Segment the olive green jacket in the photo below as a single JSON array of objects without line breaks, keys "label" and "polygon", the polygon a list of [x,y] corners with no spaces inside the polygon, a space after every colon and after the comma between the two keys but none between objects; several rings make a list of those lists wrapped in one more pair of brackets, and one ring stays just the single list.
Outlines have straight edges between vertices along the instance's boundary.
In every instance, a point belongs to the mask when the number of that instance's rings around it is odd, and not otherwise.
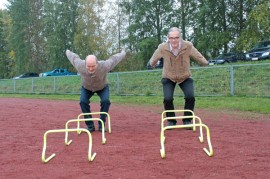
[{"label": "olive green jacket", "polygon": [[170,51],[170,46],[169,42],[165,42],[159,45],[150,60],[150,64],[153,68],[161,57],[162,59],[163,57],[163,69],[162,76],[163,78],[167,78],[171,80],[176,83],[180,83],[187,79],[191,77],[190,66],[190,62],[191,58],[201,65],[204,66],[208,65],[208,62],[200,52],[195,48],[191,42],[186,41],[182,40],[181,43],[181,47],[179,52],[177,56],[173,56],[175,55]]}]

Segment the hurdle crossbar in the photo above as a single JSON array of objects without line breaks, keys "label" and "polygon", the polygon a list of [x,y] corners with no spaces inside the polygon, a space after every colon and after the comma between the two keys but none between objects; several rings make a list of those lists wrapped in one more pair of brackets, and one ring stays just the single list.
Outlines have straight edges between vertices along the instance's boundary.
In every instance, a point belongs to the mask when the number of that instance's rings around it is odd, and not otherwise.
[{"label": "hurdle crossbar", "polygon": [[68,132],[77,132],[79,130],[87,133],[88,134],[89,142],[88,155],[88,159],[89,161],[93,161],[96,155],[96,153],[95,152],[92,156],[91,154],[92,150],[92,136],[90,132],[86,129],[80,128],[82,129],[61,129],[49,130],[44,133],[43,139],[43,143],[42,158],[42,162],[44,163],[48,163],[50,160],[56,156],[56,154],[54,153],[47,158],[45,156],[47,144],[47,136],[49,133],[53,133]]},{"label": "hurdle crossbar", "polygon": [[[97,118],[87,118],[85,119],[72,119],[67,121],[65,127],[67,130],[69,127],[68,128],[69,124],[69,123],[76,122],[77,122],[78,125],[79,122],[86,121],[97,121],[101,122],[102,126],[102,144],[105,144],[106,143],[105,132],[105,127],[104,123],[101,119]],[[72,141],[73,140],[68,141],[68,131],[66,131],[65,134],[65,143],[66,145],[70,145]],[[81,131],[79,130],[80,128],[79,129],[77,125],[77,134],[79,132],[80,135]]]},{"label": "hurdle crossbar", "polygon": [[[81,119],[82,116],[89,115],[98,115],[105,114],[107,116],[108,126],[108,132],[111,133],[111,126],[110,115],[108,113],[104,112],[92,112],[90,113],[82,113],[78,115],[77,119]],[[80,128],[80,121],[78,121],[77,124],[77,128]],[[80,134],[80,131],[78,131],[78,134]],[[90,117],[89,119],[91,119]]]},{"label": "hurdle crossbar", "polygon": [[[203,142],[203,132],[202,128],[203,126],[206,130],[206,133],[209,150],[205,148],[203,148],[203,149],[209,157],[213,156],[213,151],[210,138],[210,131],[208,127],[204,124],[203,124],[201,119],[197,116],[195,116],[193,111],[189,110],[165,110],[167,111],[163,111],[161,115],[162,120],[161,121],[161,133],[160,135],[161,147],[160,151],[162,159],[163,158],[165,158],[165,145],[164,147],[165,139],[165,130],[168,130],[178,128],[192,128],[194,132],[195,130],[196,132],[196,127],[199,127],[200,129],[200,133],[199,140],[202,144]],[[175,119],[175,120],[180,119],[186,119],[188,118],[192,118],[193,120],[192,124],[186,125],[182,125],[168,126],[164,127],[164,123],[166,120],[170,120]],[[165,114],[168,112],[186,112],[184,111],[190,112],[193,114],[189,116],[181,116],[169,117],[165,117]],[[197,119],[198,123],[196,125],[196,121]]]}]

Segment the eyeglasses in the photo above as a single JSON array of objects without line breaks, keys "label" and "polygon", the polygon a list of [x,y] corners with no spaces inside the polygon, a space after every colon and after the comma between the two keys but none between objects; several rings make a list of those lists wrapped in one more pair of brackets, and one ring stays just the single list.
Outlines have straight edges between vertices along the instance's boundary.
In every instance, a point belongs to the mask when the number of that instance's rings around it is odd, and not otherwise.
[{"label": "eyeglasses", "polygon": [[169,37],[170,40],[178,40],[180,38],[178,37]]}]

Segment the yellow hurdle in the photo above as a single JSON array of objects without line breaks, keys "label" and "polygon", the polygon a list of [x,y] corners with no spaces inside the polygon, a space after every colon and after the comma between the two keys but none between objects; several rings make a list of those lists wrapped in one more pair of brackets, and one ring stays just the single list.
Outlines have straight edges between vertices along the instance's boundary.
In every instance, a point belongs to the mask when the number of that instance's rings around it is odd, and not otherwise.
[{"label": "yellow hurdle", "polygon": [[[105,132],[105,127],[104,123],[101,119],[97,118],[88,118],[86,119],[72,119],[67,121],[65,127],[66,131],[68,128],[68,124],[72,122],[77,122],[78,126],[77,124],[77,133],[80,134],[81,132],[79,127],[79,123],[83,121],[100,121],[102,125],[102,144],[105,144],[106,143]],[[73,140],[68,141],[68,130],[65,134],[65,143],[66,145],[70,145],[72,141]]]},{"label": "yellow hurdle", "polygon": [[[108,113],[104,112],[93,112],[91,113],[82,113],[78,115],[77,119],[81,119],[82,116],[89,115],[98,115],[103,114],[107,115],[108,127],[109,133],[111,133],[111,129],[110,116]],[[77,124],[77,128],[80,128],[80,121],[78,121]],[[80,134],[80,131],[78,131],[78,134]],[[94,119],[92,118],[87,118],[90,119]],[[103,123],[103,122],[101,119],[102,123]]]},{"label": "yellow hurdle", "polygon": [[[195,116],[193,111],[189,110],[166,110],[162,112],[161,117],[162,118],[161,123],[161,133],[160,135],[161,147],[160,151],[162,159],[163,158],[165,158],[165,145],[164,147],[165,139],[165,130],[179,128],[192,128],[194,132],[196,131],[196,127],[199,127],[200,129],[200,133],[199,140],[202,144],[204,140],[203,137],[203,132],[202,128],[204,127],[206,129],[207,143],[208,141],[209,150],[205,148],[203,148],[203,149],[209,157],[213,156],[213,151],[210,138],[210,133],[209,129],[206,125],[202,123],[201,119],[197,116]],[[193,124],[186,125],[182,125],[168,126],[164,127],[164,122],[167,120],[176,119],[174,120],[181,119],[185,119],[188,118],[192,118]],[[189,112],[193,115],[187,116],[181,116],[169,117],[165,117],[165,114],[168,112]],[[197,119],[198,123],[196,125],[196,121]]]},{"label": "yellow hurdle", "polygon": [[92,148],[92,136],[90,132],[86,129],[80,128],[82,129],[78,128],[80,129],[61,129],[49,130],[44,133],[44,138],[43,136],[44,140],[43,145],[42,158],[42,162],[45,163],[49,162],[50,160],[56,156],[55,152],[46,159],[45,155],[47,142],[47,136],[49,133],[53,133],[68,132],[78,132],[78,130],[85,132],[88,134],[89,141],[88,158],[89,161],[93,161],[96,155],[96,153],[95,152],[92,156],[91,154]]}]

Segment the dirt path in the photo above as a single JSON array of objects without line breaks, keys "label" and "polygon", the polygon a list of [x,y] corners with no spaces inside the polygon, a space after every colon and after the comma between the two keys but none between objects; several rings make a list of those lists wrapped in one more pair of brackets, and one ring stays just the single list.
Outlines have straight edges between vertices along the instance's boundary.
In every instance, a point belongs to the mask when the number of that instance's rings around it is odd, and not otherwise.
[{"label": "dirt path", "polygon": [[[1,150],[0,159],[0,178],[103,178],[119,178],[123,179],[142,178],[186,178],[190,179],[213,178],[223,179],[258,178],[270,178],[270,148],[270,116],[252,113],[246,113],[234,111],[226,111],[222,112],[206,110],[196,110],[195,114],[199,116],[210,129],[214,156],[209,158],[203,150],[203,147],[208,147],[206,141],[202,144],[198,141],[199,131],[194,132],[182,129],[166,131],[166,158],[161,160],[160,151],[160,115],[162,111],[162,107],[128,106],[112,104],[110,111],[112,128],[112,134],[105,133],[107,141],[104,146],[101,141],[101,132],[92,132],[93,142],[92,151],[97,153],[95,160],[90,163],[87,158],[88,146],[88,139],[86,134],[77,135],[76,133],[70,133],[69,135],[73,142],[70,146],[64,146],[64,133],[52,134],[48,135],[46,157],[56,152],[56,157],[46,164],[42,163],[41,158],[43,143],[43,134],[49,129],[63,129],[68,119],[76,118],[80,111],[77,101],[61,101],[34,99],[0,98],[0,146]],[[93,104],[92,111],[99,111],[99,104]],[[84,122],[80,126],[85,127]]]}]

